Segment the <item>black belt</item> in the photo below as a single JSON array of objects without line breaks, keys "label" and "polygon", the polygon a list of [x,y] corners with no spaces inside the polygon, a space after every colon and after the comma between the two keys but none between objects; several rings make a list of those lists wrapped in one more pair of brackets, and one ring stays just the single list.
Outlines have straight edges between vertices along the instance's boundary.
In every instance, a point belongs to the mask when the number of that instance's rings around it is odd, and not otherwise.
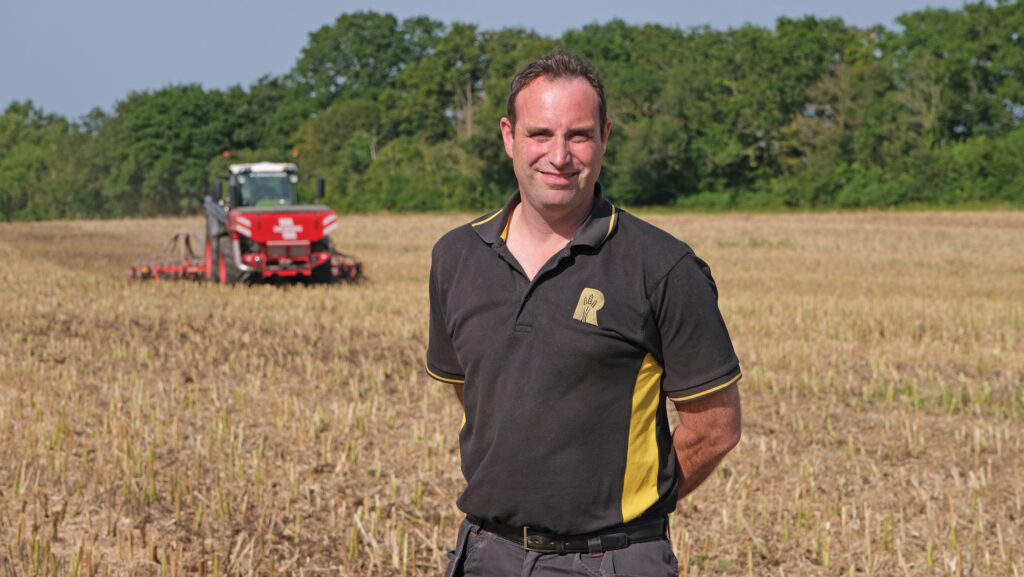
[{"label": "black belt", "polygon": [[522,546],[527,550],[536,552],[564,554],[571,553],[589,553],[593,555],[607,551],[625,548],[631,544],[657,540],[667,536],[667,522],[665,518],[636,521],[597,532],[581,535],[558,535],[534,531],[527,527],[516,527],[480,521],[470,517],[470,521],[480,525],[481,529]]}]

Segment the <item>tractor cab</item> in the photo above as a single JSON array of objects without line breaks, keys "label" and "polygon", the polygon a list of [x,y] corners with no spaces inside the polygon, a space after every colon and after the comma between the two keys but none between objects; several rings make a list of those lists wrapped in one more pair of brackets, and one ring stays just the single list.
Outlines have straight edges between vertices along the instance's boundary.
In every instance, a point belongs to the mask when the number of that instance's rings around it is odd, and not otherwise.
[{"label": "tractor cab", "polygon": [[231,205],[235,207],[272,207],[291,206],[295,204],[295,191],[294,186],[299,180],[296,164],[291,163],[258,162],[260,163],[234,164],[229,167],[230,174],[229,187],[231,198]]}]

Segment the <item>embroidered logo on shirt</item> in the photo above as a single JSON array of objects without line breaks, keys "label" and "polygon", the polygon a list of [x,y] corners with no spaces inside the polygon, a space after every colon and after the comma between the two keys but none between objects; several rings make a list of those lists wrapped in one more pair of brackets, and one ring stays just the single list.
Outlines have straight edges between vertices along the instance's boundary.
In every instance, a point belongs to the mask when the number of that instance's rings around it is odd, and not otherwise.
[{"label": "embroidered logo on shirt", "polygon": [[591,288],[584,288],[580,295],[578,303],[573,316],[574,319],[597,326],[598,326],[597,311],[604,307],[605,299],[603,293],[599,290]]}]

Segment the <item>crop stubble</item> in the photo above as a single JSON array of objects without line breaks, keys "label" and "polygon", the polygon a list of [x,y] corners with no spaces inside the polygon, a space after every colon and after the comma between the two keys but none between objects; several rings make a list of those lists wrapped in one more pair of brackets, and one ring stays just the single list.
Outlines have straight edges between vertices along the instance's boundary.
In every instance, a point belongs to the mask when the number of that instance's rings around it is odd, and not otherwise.
[{"label": "crop stubble", "polygon": [[[453,503],[462,485],[456,445],[461,412],[449,390],[423,376],[429,249],[440,234],[468,216],[343,216],[334,242],[364,260],[367,282],[324,287],[221,287],[199,283],[129,283],[120,278],[126,268],[177,230],[202,230],[198,219],[176,219],[0,224],[0,250],[8,258],[0,282],[0,573],[75,575],[439,575],[460,516]],[[863,213],[835,215],[647,215],[648,219],[688,242],[711,264],[721,292],[720,302],[743,365],[744,439],[705,486],[681,504],[671,523],[683,575],[1021,575],[1024,571],[1024,462],[1022,458],[1024,293],[1024,213]]]}]

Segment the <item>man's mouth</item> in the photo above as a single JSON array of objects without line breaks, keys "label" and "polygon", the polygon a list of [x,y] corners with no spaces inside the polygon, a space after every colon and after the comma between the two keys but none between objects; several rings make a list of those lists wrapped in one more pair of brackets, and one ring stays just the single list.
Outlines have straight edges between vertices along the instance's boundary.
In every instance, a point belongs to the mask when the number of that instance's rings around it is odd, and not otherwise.
[{"label": "man's mouth", "polygon": [[546,180],[551,181],[560,181],[567,182],[573,180],[579,175],[579,171],[567,172],[559,172],[541,171],[541,173]]}]

